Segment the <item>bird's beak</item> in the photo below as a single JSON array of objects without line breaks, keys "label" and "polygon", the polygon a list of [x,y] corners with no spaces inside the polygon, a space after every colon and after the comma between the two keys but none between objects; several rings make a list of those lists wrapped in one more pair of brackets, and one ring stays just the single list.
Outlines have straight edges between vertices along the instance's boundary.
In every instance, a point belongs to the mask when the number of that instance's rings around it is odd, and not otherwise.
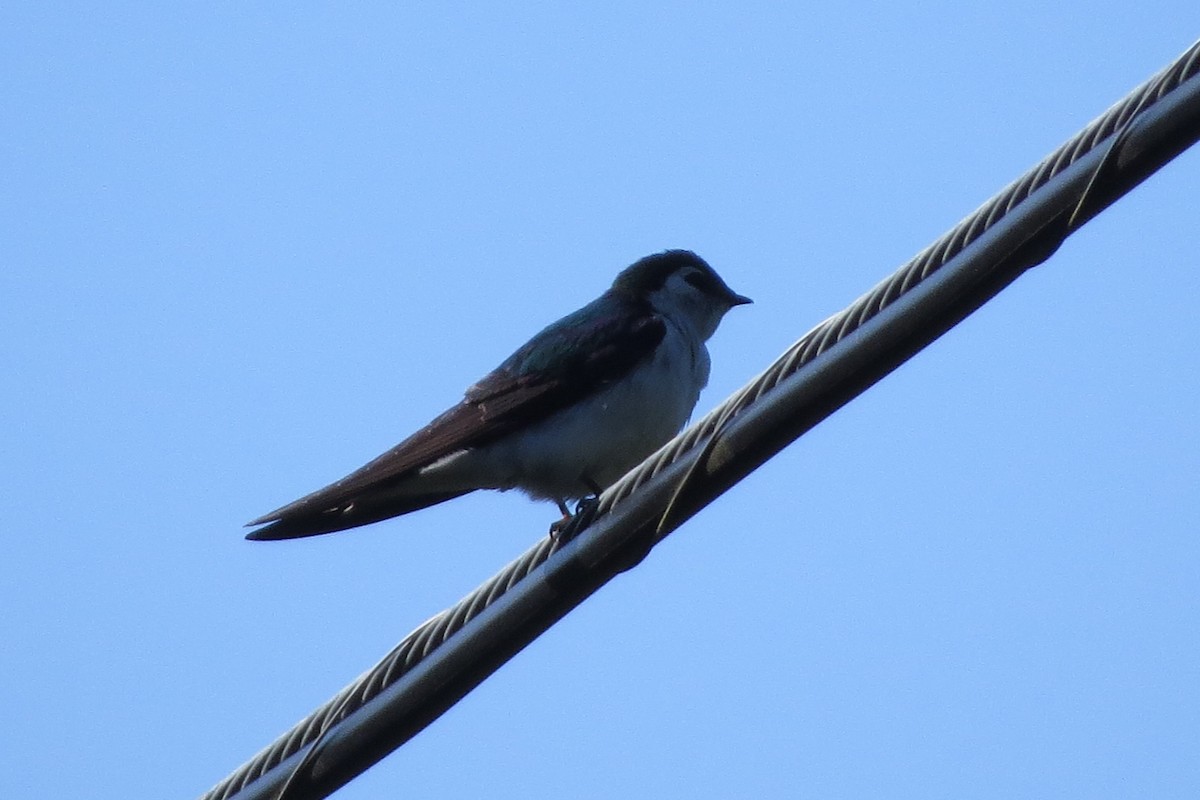
[{"label": "bird's beak", "polygon": [[741,305],[754,303],[751,299],[745,296],[736,293],[730,292],[729,303],[731,307]]}]

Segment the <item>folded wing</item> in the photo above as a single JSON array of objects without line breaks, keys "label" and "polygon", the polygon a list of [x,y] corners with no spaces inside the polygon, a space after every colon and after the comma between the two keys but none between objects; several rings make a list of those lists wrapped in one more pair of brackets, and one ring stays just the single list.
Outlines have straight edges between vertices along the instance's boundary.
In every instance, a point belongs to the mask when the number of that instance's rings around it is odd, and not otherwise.
[{"label": "folded wing", "polygon": [[665,335],[665,322],[647,306],[611,291],[589,305],[543,330],[484,378],[468,389],[463,400],[396,446],[340,480],[250,522],[248,526],[265,526],[246,535],[249,540],[272,540],[316,535],[360,526],[437,504],[467,492],[421,493],[418,481],[407,481],[422,468],[456,452],[483,445],[546,418],[619,379],[650,355]]}]

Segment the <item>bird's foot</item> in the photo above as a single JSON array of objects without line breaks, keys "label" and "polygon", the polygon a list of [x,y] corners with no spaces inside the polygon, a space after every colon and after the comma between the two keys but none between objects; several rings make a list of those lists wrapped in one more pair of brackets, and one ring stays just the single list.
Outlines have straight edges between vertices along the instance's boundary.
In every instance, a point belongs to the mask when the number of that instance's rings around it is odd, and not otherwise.
[{"label": "bird's foot", "polygon": [[575,513],[571,515],[564,513],[564,517],[550,526],[549,534],[559,545],[566,544],[591,524],[595,517],[599,504],[599,497],[594,495],[583,498],[577,503]]}]

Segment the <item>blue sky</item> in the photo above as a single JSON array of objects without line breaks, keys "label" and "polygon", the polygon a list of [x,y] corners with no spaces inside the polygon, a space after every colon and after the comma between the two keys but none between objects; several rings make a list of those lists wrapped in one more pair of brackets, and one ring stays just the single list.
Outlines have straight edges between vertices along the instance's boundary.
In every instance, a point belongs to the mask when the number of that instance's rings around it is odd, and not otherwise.
[{"label": "blue sky", "polygon": [[[469,591],[543,534],[555,511],[514,494],[483,494],[353,533],[283,544],[245,543],[240,524],[357,467],[427,421],[540,327],[599,294],[623,265],[666,246],[695,248],[757,304],[731,313],[710,345],[715,366],[701,413],[745,382],[815,322],[840,309],[1186,48],[1200,31],[1200,5],[1183,2],[1073,6],[1040,3],[646,4],[401,7],[7,4],[1,54],[0,347],[4,514],[0,590],[6,736],[0,794],[17,797],[194,797],[368,667],[415,625]],[[341,792],[341,798],[412,797],[1195,797],[1200,790],[1200,442],[1195,201],[1200,153],[1188,152],[1085,228],[1051,260],[734,489],[520,655],[420,736]]]}]

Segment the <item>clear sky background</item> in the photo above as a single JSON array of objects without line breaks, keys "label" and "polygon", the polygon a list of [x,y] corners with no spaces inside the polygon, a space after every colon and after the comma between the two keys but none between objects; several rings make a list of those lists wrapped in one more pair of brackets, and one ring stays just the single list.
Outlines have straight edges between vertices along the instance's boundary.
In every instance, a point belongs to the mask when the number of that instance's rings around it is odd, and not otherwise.
[{"label": "clear sky background", "polygon": [[[513,494],[484,493],[366,530],[282,544],[245,543],[241,523],[355,469],[427,421],[540,327],[598,295],[625,264],[664,247],[692,247],[757,304],[731,313],[710,345],[715,369],[698,414],[744,383],[814,323],[843,307],[1185,49],[1200,32],[1200,3],[1067,3],[1008,3],[492,5],[360,6],[8,3],[1,12],[0,198],[0,475],[4,489],[0,598],[5,728],[0,786],[3,797],[186,798],[200,794],[371,665],[411,628],[465,594],[543,534],[556,511]],[[420,736],[341,792],[340,797],[1194,798],[1200,795],[1200,494],[1199,152],[1188,152],[1085,228],[1051,260],[734,489],[540,639]]]}]

